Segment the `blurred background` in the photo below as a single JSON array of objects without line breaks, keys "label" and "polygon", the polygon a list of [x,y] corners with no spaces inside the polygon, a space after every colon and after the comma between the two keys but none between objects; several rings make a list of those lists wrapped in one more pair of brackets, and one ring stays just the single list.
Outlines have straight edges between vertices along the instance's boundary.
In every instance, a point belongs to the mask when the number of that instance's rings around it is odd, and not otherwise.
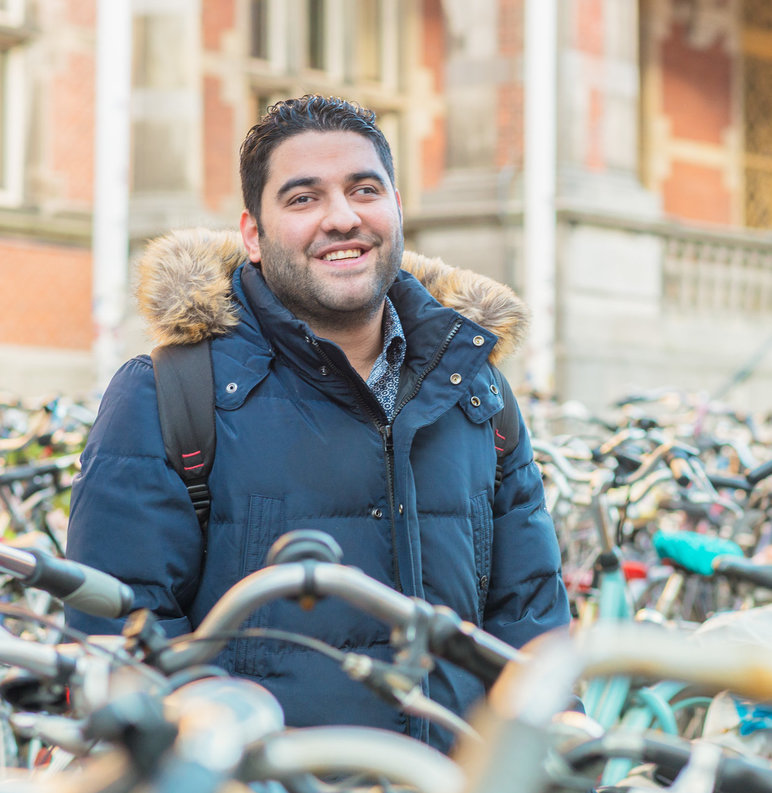
[{"label": "blurred background", "polygon": [[270,102],[309,92],[342,95],[374,109],[393,148],[405,213],[406,246],[508,283],[526,299],[534,315],[529,345],[504,370],[513,382],[597,408],[630,390],[664,387],[704,391],[756,410],[769,409],[772,378],[772,4],[768,0],[0,0],[0,390],[21,394],[97,392],[124,358],[151,348],[135,315],[131,295],[131,264],[147,240],[172,228],[199,225],[236,228],[242,205],[238,176],[238,148],[246,132]]}]

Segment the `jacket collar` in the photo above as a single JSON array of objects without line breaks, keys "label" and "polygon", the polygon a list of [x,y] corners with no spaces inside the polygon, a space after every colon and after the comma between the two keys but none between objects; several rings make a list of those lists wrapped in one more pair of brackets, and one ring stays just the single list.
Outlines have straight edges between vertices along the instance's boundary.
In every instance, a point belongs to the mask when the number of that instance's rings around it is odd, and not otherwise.
[{"label": "jacket collar", "polygon": [[[158,344],[189,343],[228,334],[244,317],[232,276],[246,256],[239,233],[198,228],[174,231],[149,243],[137,266],[136,290],[139,312],[147,323],[149,334]],[[438,259],[431,259],[406,250],[401,271],[390,293],[402,318],[419,317],[421,324],[435,330],[448,320],[448,314],[435,314],[443,306],[453,309],[497,337],[490,350],[490,362],[496,365],[518,348],[524,339],[528,324],[528,311],[524,304],[510,288],[478,273],[449,266]],[[261,310],[270,308],[271,301],[267,297],[253,305],[259,321]],[[271,315],[282,323],[300,322],[285,310],[287,316]],[[430,293],[415,289],[413,280],[408,274],[412,274]],[[403,300],[412,302],[400,309]]]}]

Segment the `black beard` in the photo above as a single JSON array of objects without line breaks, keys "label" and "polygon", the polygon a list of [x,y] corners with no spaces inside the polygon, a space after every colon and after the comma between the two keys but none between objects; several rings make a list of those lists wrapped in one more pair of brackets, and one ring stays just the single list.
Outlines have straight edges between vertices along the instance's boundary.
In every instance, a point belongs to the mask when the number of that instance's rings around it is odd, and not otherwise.
[{"label": "black beard", "polygon": [[[261,239],[262,271],[268,285],[282,304],[298,318],[304,321],[317,332],[322,328],[353,329],[366,323],[381,310],[384,300],[400,269],[404,244],[401,233],[395,235],[390,253],[382,248],[382,240],[377,240],[378,264],[374,275],[373,294],[364,302],[352,307],[329,305],[325,300],[326,295],[322,293],[309,270],[300,269],[280,246],[274,246],[268,238]],[[329,239],[332,243],[346,241],[346,236],[340,235],[341,239]],[[357,235],[357,239],[362,239],[361,235]],[[388,254],[388,259],[381,258]]]}]

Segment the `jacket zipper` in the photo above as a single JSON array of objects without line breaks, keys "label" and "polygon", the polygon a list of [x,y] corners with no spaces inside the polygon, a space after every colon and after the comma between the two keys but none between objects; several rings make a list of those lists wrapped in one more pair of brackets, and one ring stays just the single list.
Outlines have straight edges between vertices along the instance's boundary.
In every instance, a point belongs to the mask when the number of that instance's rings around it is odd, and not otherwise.
[{"label": "jacket zipper", "polygon": [[457,319],[454,323],[443,342],[437,349],[432,358],[417,379],[410,393],[404,397],[393,413],[395,417],[404,406],[416,396],[424,380],[437,366],[440,360],[446,351],[451,341],[458,332],[463,324],[463,320]]},{"label": "jacket zipper", "polygon": [[396,521],[395,517],[396,507],[394,489],[394,453],[392,431],[392,425],[389,423],[377,426],[382,438],[386,468],[391,529],[392,563],[396,591],[403,593],[397,550],[396,535]]},{"label": "jacket zipper", "polygon": [[357,400],[376,428],[382,440],[385,463],[388,495],[391,539],[392,569],[395,590],[403,593],[397,550],[396,535],[394,483],[394,457],[392,436],[390,423],[383,423],[361,392],[357,382],[335,365],[315,338],[310,338],[311,344],[326,366],[350,383]]},{"label": "jacket zipper", "polygon": [[[394,473],[394,452],[391,422],[383,423],[360,392],[356,382],[334,364],[315,338],[310,338],[310,342],[319,356],[330,369],[351,383],[356,397],[378,431],[382,439],[386,472],[391,534],[392,568],[396,592],[403,592],[397,548],[396,527],[396,507]],[[410,393],[406,395],[395,409],[394,416],[412,399],[416,396],[425,378],[435,369],[450,343],[463,324],[463,320],[457,318],[442,344],[438,347],[429,363],[418,377]]]}]

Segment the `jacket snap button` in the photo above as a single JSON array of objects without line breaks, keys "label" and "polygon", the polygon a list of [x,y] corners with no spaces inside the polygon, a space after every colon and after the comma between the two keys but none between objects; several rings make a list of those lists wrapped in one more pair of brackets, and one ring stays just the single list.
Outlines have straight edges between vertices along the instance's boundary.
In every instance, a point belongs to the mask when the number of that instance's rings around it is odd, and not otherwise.
[{"label": "jacket snap button", "polygon": [[399,514],[402,515],[404,512],[404,506],[403,504],[399,504],[398,509]]},{"label": "jacket snap button", "polygon": [[483,336],[479,335],[475,335],[473,339],[473,344],[478,347],[483,345],[485,340]]},{"label": "jacket snap button", "polygon": [[328,368],[325,366],[321,366],[323,367],[320,367],[319,371],[322,376],[324,376],[328,375]]},{"label": "jacket snap button", "polygon": [[233,382],[226,384],[226,392],[231,393],[232,393],[236,392],[238,388],[238,384],[234,382]]},{"label": "jacket snap button", "polygon": [[487,589],[489,580],[487,575],[484,575],[480,577],[479,583],[480,589]]},{"label": "jacket snap button", "polygon": [[450,382],[455,385],[457,385],[462,382],[462,376],[458,373],[453,373],[450,377]]},{"label": "jacket snap button", "polygon": [[472,396],[470,400],[471,404],[475,407],[479,407],[481,403],[481,400],[476,396]]},{"label": "jacket snap button", "polygon": [[383,511],[379,508],[378,507],[374,507],[371,511],[372,518],[373,517],[377,519],[381,519],[383,515]]},{"label": "jacket snap button", "polygon": [[495,384],[491,384],[490,389],[490,390],[493,394],[498,395],[499,391],[498,387]]}]

